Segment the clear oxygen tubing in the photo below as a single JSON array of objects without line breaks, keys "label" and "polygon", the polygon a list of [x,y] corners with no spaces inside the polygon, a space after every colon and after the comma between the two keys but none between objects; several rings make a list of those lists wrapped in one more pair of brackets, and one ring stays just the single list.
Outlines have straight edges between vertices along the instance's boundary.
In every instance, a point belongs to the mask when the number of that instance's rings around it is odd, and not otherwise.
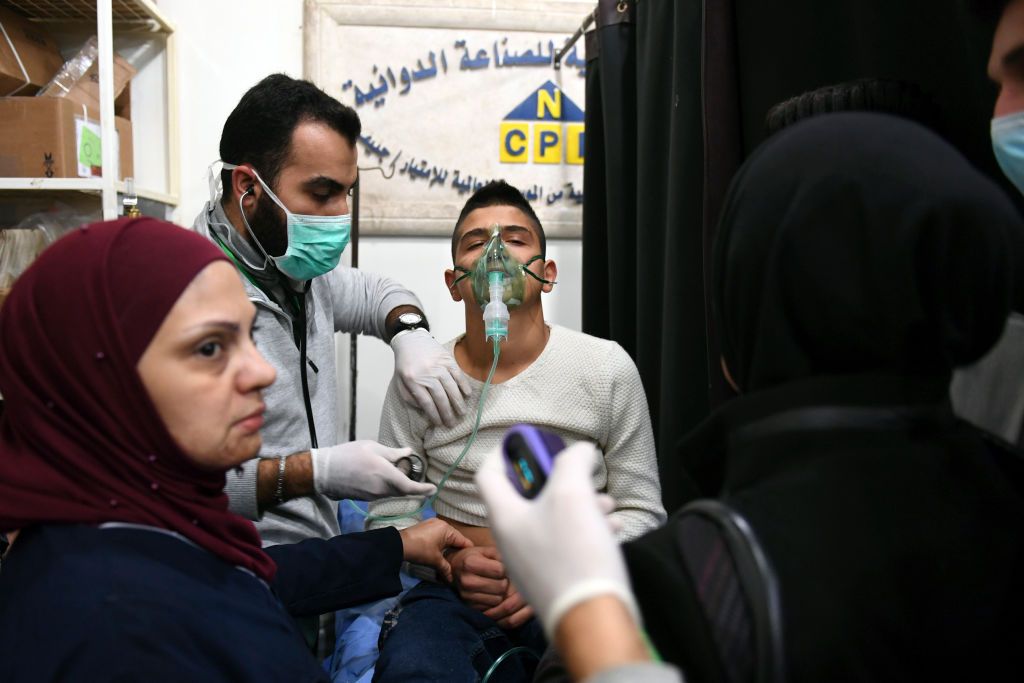
[{"label": "clear oxygen tubing", "polygon": [[[409,513],[398,515],[373,515],[363,510],[351,499],[347,501],[354,510],[368,520],[390,522],[414,517],[420,514],[428,505],[432,505],[449,479],[451,475],[460,464],[474,443],[478,432],[482,416],[482,412],[488,391],[491,385],[500,357],[500,338],[496,336],[492,337],[488,337],[493,339],[493,361],[482,390],[478,402],[474,426],[469,439],[461,452],[454,462],[445,472],[437,487],[436,492],[424,500],[422,504],[415,510]],[[507,339],[507,327],[504,335]]]},{"label": "clear oxygen tubing", "polygon": [[[508,658],[514,654],[528,654],[539,661],[540,657],[531,649],[525,646],[516,646],[504,652],[495,660],[481,679],[481,683],[489,683],[490,678],[502,663]],[[664,661],[653,645],[645,630],[641,630],[640,633],[642,640],[652,661],[659,663]]]},{"label": "clear oxygen tubing", "polygon": [[480,683],[488,683],[491,677],[500,665],[509,657],[514,654],[523,653],[528,654],[539,661],[541,657],[531,649],[525,646],[518,646],[510,649],[500,655],[493,663],[482,678]]}]

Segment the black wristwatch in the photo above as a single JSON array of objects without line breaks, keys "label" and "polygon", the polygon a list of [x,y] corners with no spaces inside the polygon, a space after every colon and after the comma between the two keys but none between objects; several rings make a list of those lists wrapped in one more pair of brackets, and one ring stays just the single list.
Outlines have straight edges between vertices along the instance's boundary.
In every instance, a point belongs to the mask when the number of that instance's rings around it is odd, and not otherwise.
[{"label": "black wristwatch", "polygon": [[392,341],[401,334],[417,329],[424,329],[429,331],[429,326],[425,318],[422,314],[415,312],[409,311],[401,314],[397,317],[396,322],[392,324],[393,331],[391,337]]}]

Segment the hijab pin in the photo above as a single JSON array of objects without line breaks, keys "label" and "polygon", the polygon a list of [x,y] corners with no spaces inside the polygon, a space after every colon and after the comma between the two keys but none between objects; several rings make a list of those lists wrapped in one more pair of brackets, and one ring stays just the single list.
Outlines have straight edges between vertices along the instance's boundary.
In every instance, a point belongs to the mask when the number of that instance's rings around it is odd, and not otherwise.
[{"label": "hijab pin", "polygon": [[153,481],[150,485],[151,490],[155,492],[156,491],[158,491],[160,487],[159,483]]},{"label": "hijab pin", "polygon": [[110,507],[117,507],[119,503],[118,502],[117,500],[113,498],[109,500],[109,503]]},{"label": "hijab pin", "polygon": [[97,351],[95,354],[95,358],[97,361],[101,361],[105,359],[106,357],[104,352],[102,351]]}]

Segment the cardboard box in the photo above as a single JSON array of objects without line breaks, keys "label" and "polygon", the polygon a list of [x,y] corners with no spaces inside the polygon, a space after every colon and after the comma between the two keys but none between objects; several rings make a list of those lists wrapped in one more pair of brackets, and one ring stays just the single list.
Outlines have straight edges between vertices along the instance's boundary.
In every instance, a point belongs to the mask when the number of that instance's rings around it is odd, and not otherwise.
[{"label": "cardboard box", "polygon": [[[95,61],[82,77],[64,93],[55,87],[47,95],[65,98],[86,107],[90,118],[100,119],[99,81],[98,65]],[[119,100],[122,104],[126,101],[120,99],[131,79],[137,72],[135,68],[119,55],[115,54],[113,58],[113,79],[115,103],[115,114],[119,116],[118,107]]]},{"label": "cardboard box", "polygon": [[[83,124],[91,124],[90,129],[98,126],[98,119],[90,113],[86,121],[82,106],[64,98],[28,97],[0,98],[0,177],[51,177],[66,178],[99,176],[102,169],[92,163],[99,158],[99,151],[94,147],[83,152],[83,143],[88,147],[91,135],[83,130]],[[115,116],[115,125],[119,150],[119,180],[133,175],[133,151],[131,121]],[[89,164],[80,164],[83,155]]]},{"label": "cardboard box", "polygon": [[[30,21],[7,7],[0,6],[0,23],[4,29],[0,33],[0,96],[16,94],[22,96],[33,95],[57,73],[64,63],[56,43],[43,27]],[[26,84],[26,72],[29,78]]]},{"label": "cardboard box", "polygon": [[131,119],[131,85],[129,81],[119,96],[117,96],[114,102],[114,110],[115,116],[121,117],[130,121]]}]

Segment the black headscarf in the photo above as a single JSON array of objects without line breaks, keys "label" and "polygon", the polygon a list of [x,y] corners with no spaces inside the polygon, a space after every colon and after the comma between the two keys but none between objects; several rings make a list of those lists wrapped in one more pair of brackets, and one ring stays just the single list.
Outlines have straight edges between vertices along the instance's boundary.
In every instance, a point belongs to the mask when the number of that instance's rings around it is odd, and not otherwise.
[{"label": "black headscarf", "polygon": [[949,144],[919,125],[890,116],[860,113],[826,115],[805,121],[768,140],[742,167],[729,190],[715,246],[713,303],[725,361],[741,391],[751,391],[814,375],[839,375],[866,372],[936,376],[981,357],[998,339],[1011,306],[1012,269],[1009,250],[1021,228],[1019,215],[1001,190],[973,167]]}]

